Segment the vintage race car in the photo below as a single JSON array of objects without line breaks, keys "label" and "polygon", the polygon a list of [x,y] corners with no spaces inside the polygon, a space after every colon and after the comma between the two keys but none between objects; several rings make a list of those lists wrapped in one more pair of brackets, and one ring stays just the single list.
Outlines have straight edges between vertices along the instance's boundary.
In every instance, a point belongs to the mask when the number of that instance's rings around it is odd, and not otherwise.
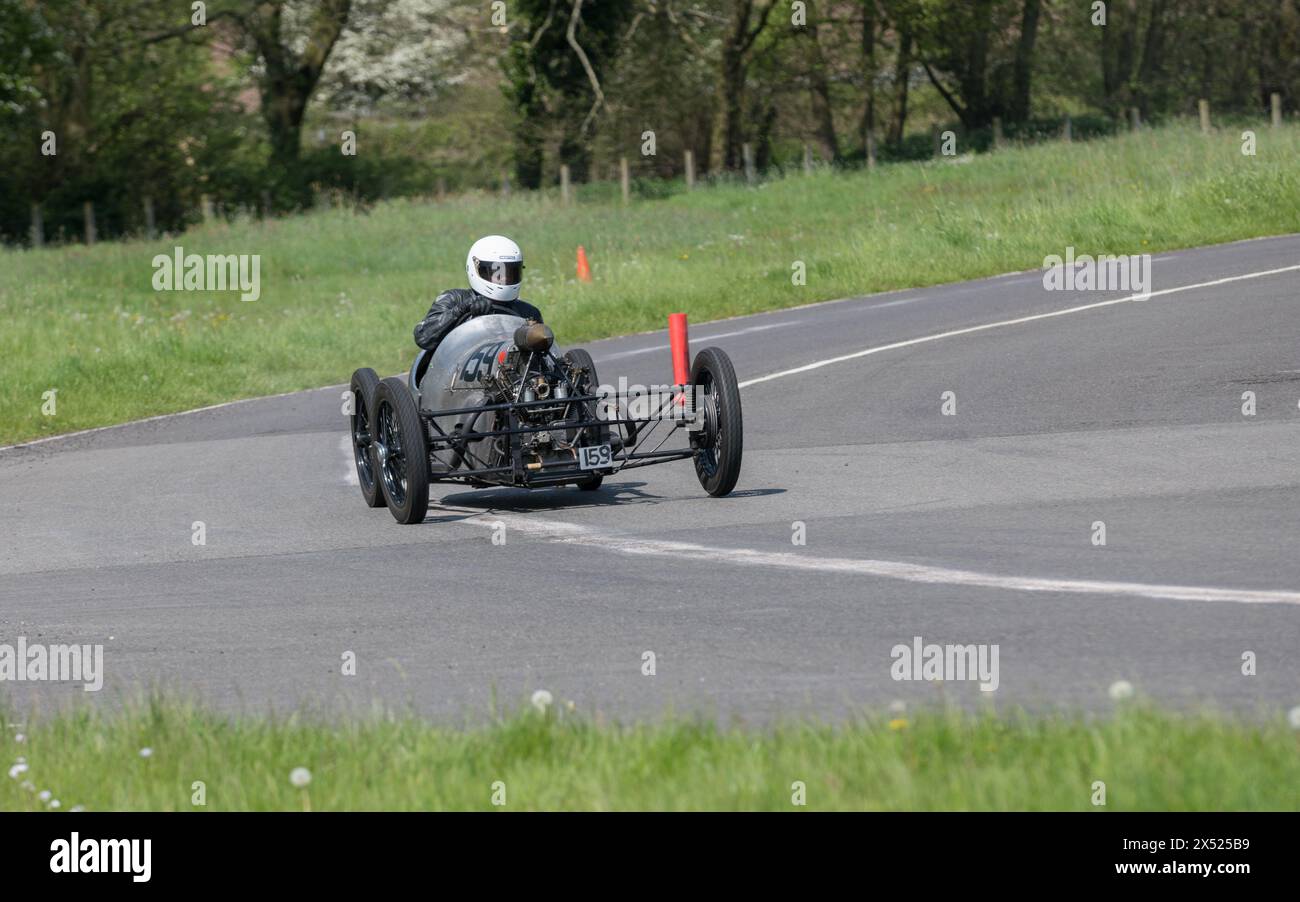
[{"label": "vintage race car", "polygon": [[[741,467],[743,430],[739,390],[731,359],[719,348],[701,350],[688,370],[684,316],[672,323],[673,384],[616,391],[600,383],[590,354],[577,348],[557,357],[550,327],[512,315],[493,313],[463,322],[432,351],[419,352],[405,381],[395,376],[380,380],[373,369],[361,368],[352,375],[351,437],[360,488],[368,507],[387,506],[399,524],[421,523],[427,514],[430,483],[457,482],[475,486],[547,487],[570,484],[587,491],[599,489],[604,477],[627,469],[678,460],[693,459],[699,482],[710,496],[725,496],[735,487]],[[652,438],[660,438],[655,446],[643,451]]]}]

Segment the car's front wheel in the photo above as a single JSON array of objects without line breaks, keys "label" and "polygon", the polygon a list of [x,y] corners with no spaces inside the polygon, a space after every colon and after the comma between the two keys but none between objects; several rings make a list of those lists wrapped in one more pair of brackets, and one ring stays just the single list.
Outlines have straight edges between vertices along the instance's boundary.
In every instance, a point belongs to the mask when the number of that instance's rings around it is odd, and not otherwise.
[{"label": "car's front wheel", "polygon": [[691,382],[694,387],[696,408],[704,413],[704,427],[696,441],[695,464],[698,480],[710,496],[718,497],[728,495],[734,488],[740,474],[743,445],[743,422],[739,389],[732,364],[727,354],[720,349],[710,347],[699,352],[692,367]]},{"label": "car's front wheel", "polygon": [[374,455],[383,495],[391,513],[400,524],[422,523],[427,513],[429,495],[429,454],[424,426],[411,393],[400,379],[390,377],[380,382],[375,394],[374,413],[375,426]]}]

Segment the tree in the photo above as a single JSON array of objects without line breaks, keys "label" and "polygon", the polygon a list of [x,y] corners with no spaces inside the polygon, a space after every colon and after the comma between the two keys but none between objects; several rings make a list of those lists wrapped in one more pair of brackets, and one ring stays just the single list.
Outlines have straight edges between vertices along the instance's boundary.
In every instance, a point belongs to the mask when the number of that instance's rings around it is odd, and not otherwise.
[{"label": "tree", "polygon": [[[449,0],[354,0],[347,27],[340,35],[318,83],[317,101],[333,109],[365,113],[382,104],[417,111],[463,76],[469,57],[465,51],[471,47],[467,5]],[[482,19],[481,8],[473,8],[474,20]]]},{"label": "tree", "polygon": [[862,63],[861,67],[864,97],[859,127],[860,148],[865,158],[869,151],[869,142],[873,140],[876,128],[876,105],[877,53],[879,19],[876,0],[862,0],[863,12],[861,39]]},{"label": "tree", "polygon": [[[7,239],[25,239],[33,203],[42,207],[45,237],[81,235],[84,202],[93,202],[98,234],[108,236],[137,230],[143,221],[142,194],[156,200],[156,222],[163,228],[180,228],[192,213],[211,176],[229,165],[238,136],[238,112],[230,100],[230,87],[213,71],[209,54],[177,42],[141,45],[139,37],[157,22],[151,10],[110,0],[48,0],[38,8],[26,7],[32,17],[23,28],[34,40],[16,54],[9,53],[4,37],[0,37],[5,84],[21,85],[17,101],[10,99],[0,117],[0,211],[0,231]],[[9,35],[19,20],[9,18],[0,35]]]},{"label": "tree", "polygon": [[[834,115],[828,73],[828,64],[818,36],[819,21],[811,19],[803,30],[803,36],[808,45],[805,63],[808,81],[814,133],[826,159],[836,163],[840,162],[841,156],[834,121]],[[810,17],[814,15],[812,0],[808,0],[808,10]]]},{"label": "tree", "polygon": [[[619,52],[602,76],[606,104],[592,145],[595,153],[612,159],[628,155],[635,174],[675,177],[684,169],[684,151],[690,149],[704,165],[708,161],[716,101],[711,86],[717,74],[716,46],[723,19],[717,14],[721,0],[639,0],[619,40]],[[654,153],[641,154],[649,131],[654,134]]]},{"label": "tree", "polygon": [[1033,55],[1040,6],[1037,0],[973,0],[955,5],[938,0],[921,0],[917,20],[919,57],[932,84],[969,131],[987,127],[996,116],[1011,120],[1028,118]]},{"label": "tree", "polygon": [[890,101],[889,122],[886,137],[887,144],[897,145],[902,142],[907,120],[909,92],[912,69],[915,64],[915,31],[920,13],[914,0],[881,0],[881,10],[893,32],[895,49],[892,74],[893,96]]},{"label": "tree", "polygon": [[1122,116],[1127,107],[1136,106],[1145,118],[1153,113],[1153,100],[1158,88],[1156,82],[1161,72],[1167,9],[1163,0],[1153,0],[1148,10],[1140,9],[1135,0],[1113,4],[1105,27],[1101,29],[1100,45],[1103,80],[1103,104],[1113,115]]},{"label": "tree", "polygon": [[516,111],[516,172],[522,186],[540,187],[547,137],[557,138],[559,160],[569,165],[575,180],[586,181],[591,160],[591,144],[598,117],[607,105],[603,82],[620,48],[624,30],[633,12],[629,3],[599,3],[580,0],[518,0],[511,29],[511,45],[503,62],[507,95]]},{"label": "tree", "polygon": [[770,15],[778,0],[730,0],[727,23],[722,38],[718,68],[718,88],[710,166],[714,170],[735,170],[740,166],[745,133],[743,118],[747,75],[755,42],[766,26]]},{"label": "tree", "polygon": [[1016,46],[1013,67],[1013,82],[1012,93],[1008,106],[1008,119],[1013,122],[1022,122],[1028,119],[1030,114],[1034,49],[1041,9],[1041,0],[1024,0],[1020,29],[1020,35]]},{"label": "tree", "polygon": [[[278,206],[300,207],[310,200],[309,190],[300,167],[301,133],[304,117],[334,46],[347,26],[352,9],[351,0],[213,0],[213,9],[200,20],[193,14],[182,24],[145,34],[144,44],[164,43],[176,39],[206,41],[217,29],[209,26],[230,24],[235,40],[255,56],[256,64],[248,69],[260,95],[260,113],[267,129],[270,147],[269,162]],[[144,0],[137,9],[152,10],[160,18],[168,13],[158,0]]]},{"label": "tree", "polygon": [[[258,83],[261,100],[261,112],[269,133],[271,167],[279,177],[281,201],[288,200],[297,205],[304,205],[311,199],[299,169],[302,123],[308,106],[331,52],[347,23],[352,0],[319,0],[313,9],[304,9],[289,0],[261,0],[248,12],[236,14],[235,20],[256,49],[262,68]],[[285,10],[303,15],[297,28],[285,29]],[[294,50],[295,37],[302,38],[302,50]]]}]

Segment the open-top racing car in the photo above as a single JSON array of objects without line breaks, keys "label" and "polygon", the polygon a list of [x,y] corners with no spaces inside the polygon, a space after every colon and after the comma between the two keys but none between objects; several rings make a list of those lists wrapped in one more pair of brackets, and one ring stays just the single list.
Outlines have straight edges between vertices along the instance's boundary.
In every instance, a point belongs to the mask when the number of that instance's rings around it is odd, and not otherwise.
[{"label": "open-top racing car", "polygon": [[[352,375],[351,438],[361,493],[370,508],[386,505],[399,523],[412,524],[425,520],[431,482],[456,482],[475,486],[547,487],[570,484],[589,491],[598,489],[605,476],[627,469],[692,458],[700,484],[710,496],[725,496],[735,487],[741,467],[743,432],[740,395],[732,363],[723,350],[710,346],[697,354],[687,374],[686,323],[680,313],[670,318],[674,384],[641,391],[617,393],[600,384],[591,356],[581,348],[556,356],[552,331],[543,324],[500,312],[463,321],[435,349],[418,353],[406,381],[396,377],[380,380],[373,369],[361,368]],[[664,448],[674,436],[685,435],[685,446]],[[654,436],[659,443],[643,451]]]}]

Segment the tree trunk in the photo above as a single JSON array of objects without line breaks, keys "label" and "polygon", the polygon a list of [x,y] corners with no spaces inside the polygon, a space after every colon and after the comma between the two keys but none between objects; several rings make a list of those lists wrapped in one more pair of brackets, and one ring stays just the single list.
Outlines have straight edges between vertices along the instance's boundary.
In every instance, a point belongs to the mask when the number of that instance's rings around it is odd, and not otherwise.
[{"label": "tree trunk", "polygon": [[805,33],[810,44],[808,63],[811,109],[815,134],[827,160],[837,163],[841,160],[834,120],[825,60],[818,37],[816,23],[807,25]]},{"label": "tree trunk", "polygon": [[1008,110],[1008,120],[1017,123],[1026,121],[1030,117],[1031,103],[1031,88],[1034,47],[1041,8],[1041,0],[1024,0],[1021,22],[1021,32],[1016,50],[1013,68],[1013,94]]},{"label": "tree trunk", "polygon": [[263,118],[267,124],[271,146],[270,165],[280,205],[305,206],[310,202],[310,191],[300,167],[301,129],[306,110],[330,54],[347,23],[351,9],[351,0],[321,0],[306,27],[307,37],[301,52],[296,52],[282,37],[282,4],[261,3],[243,25],[263,62],[264,70],[259,85]]},{"label": "tree trunk", "polygon": [[520,95],[517,99],[517,117],[514,132],[514,161],[516,180],[522,188],[536,190],[542,186],[544,162],[544,138],[541,131],[540,122],[544,112],[538,98],[535,84],[529,83],[520,89]]},{"label": "tree trunk", "polygon": [[876,62],[875,45],[876,15],[875,0],[864,0],[864,15],[861,39],[862,43],[864,87],[864,105],[859,127],[860,145],[865,158],[869,156],[870,140],[875,128],[875,90]]},{"label": "tree trunk", "polygon": [[711,169],[715,171],[723,169],[734,170],[741,164],[741,146],[744,142],[743,115],[749,54],[754,42],[765,27],[769,16],[778,0],[768,0],[759,12],[755,21],[751,22],[755,7],[755,0],[732,0],[730,17],[720,54],[719,83],[719,105],[716,109],[710,158]]},{"label": "tree trunk", "polygon": [[1127,86],[1133,71],[1135,36],[1138,15],[1135,0],[1126,0],[1124,10],[1118,9],[1120,2],[1113,3],[1105,26],[1099,29],[1101,33],[1101,59],[1105,104],[1113,115],[1119,115],[1128,104],[1129,94]]},{"label": "tree trunk", "polygon": [[888,138],[889,143],[896,145],[902,142],[907,116],[908,92],[912,59],[913,37],[910,27],[904,27],[900,34],[894,76],[895,83],[892,115]]},{"label": "tree trunk", "polygon": [[307,98],[292,84],[290,79],[268,73],[262,92],[262,113],[268,129],[271,148],[271,167],[288,171],[295,169],[300,155],[302,122],[305,115]]},{"label": "tree trunk", "polygon": [[740,148],[743,138],[741,131],[743,94],[746,74],[741,55],[729,41],[722,49],[719,102],[711,150],[710,167],[711,171],[732,170],[739,166]]},{"label": "tree trunk", "polygon": [[756,167],[760,172],[768,170],[772,163],[772,147],[771,136],[777,115],[777,107],[769,102],[765,107],[762,115],[759,120],[757,136]]},{"label": "tree trunk", "polygon": [[1164,20],[1165,0],[1152,0],[1151,15],[1145,38],[1141,63],[1138,73],[1138,105],[1144,120],[1148,120],[1153,109],[1152,100],[1159,88],[1159,80],[1163,69],[1165,26]]},{"label": "tree trunk", "polygon": [[587,112],[573,109],[571,105],[567,115],[562,119],[560,141],[558,149],[560,163],[568,165],[576,183],[587,183],[590,179],[592,157],[590,145],[582,126],[582,118]]},{"label": "tree trunk", "polygon": [[992,27],[992,10],[993,0],[972,0],[972,33],[967,41],[967,51],[963,69],[958,78],[961,105],[953,107],[963,125],[970,130],[980,129],[990,124],[996,112],[989,96],[987,77],[989,40]]}]

